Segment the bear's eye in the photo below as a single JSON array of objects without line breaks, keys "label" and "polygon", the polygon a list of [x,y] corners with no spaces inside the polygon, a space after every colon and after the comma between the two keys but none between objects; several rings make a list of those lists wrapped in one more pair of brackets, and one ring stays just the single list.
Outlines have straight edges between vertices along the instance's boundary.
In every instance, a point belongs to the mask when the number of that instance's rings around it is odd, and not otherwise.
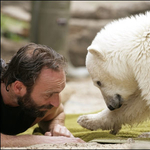
[{"label": "bear's eye", "polygon": [[97,85],[100,86],[101,86],[101,82],[99,81],[97,81]]}]

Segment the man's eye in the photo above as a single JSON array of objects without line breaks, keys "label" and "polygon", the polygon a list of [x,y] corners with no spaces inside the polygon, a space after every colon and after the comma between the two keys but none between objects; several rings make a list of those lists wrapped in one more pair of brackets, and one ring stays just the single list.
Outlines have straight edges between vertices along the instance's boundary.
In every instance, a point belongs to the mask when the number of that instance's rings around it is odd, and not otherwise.
[{"label": "man's eye", "polygon": [[101,86],[101,82],[99,81],[97,81],[97,85],[100,86]]},{"label": "man's eye", "polygon": [[46,98],[49,98],[53,96],[53,93],[51,94],[46,95]]},{"label": "man's eye", "polygon": [[53,96],[53,92],[52,94],[49,94],[49,97],[52,97]]}]

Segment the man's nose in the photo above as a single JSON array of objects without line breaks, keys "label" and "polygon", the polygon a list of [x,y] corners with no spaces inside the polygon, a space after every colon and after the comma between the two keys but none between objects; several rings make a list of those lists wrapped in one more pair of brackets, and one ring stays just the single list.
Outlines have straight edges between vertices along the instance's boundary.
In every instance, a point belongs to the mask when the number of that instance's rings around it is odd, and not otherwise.
[{"label": "man's nose", "polygon": [[54,106],[54,107],[58,107],[60,104],[60,99],[58,94],[56,94],[56,96],[55,94],[51,100],[50,99],[50,104]]}]

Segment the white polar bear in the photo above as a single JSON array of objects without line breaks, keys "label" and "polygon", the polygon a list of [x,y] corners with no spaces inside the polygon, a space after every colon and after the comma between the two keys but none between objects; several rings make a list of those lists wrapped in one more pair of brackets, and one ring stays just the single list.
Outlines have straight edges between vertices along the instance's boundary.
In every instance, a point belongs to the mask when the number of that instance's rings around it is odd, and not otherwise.
[{"label": "white polar bear", "polygon": [[105,101],[108,108],[96,114],[92,114],[80,116],[77,121],[82,127],[92,130],[102,129],[103,130],[111,130],[111,134],[117,134],[123,124],[130,124],[139,123],[149,118],[150,118],[150,12],[145,12],[145,14],[141,14],[116,20],[112,22],[107,25],[97,34],[92,43],[88,48],[88,53],[86,59],[86,66],[91,76],[95,86],[96,86],[100,89]]}]

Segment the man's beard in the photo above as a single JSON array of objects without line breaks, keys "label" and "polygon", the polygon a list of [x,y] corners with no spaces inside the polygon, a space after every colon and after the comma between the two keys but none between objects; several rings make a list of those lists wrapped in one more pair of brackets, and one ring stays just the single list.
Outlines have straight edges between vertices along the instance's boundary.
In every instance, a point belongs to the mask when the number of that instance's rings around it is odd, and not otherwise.
[{"label": "man's beard", "polygon": [[50,104],[48,105],[46,105],[38,106],[32,98],[31,95],[31,93],[26,93],[23,97],[19,97],[17,98],[18,102],[19,105],[24,112],[29,115],[33,117],[43,117],[46,113],[48,110],[42,111],[39,110],[41,109],[49,109],[49,110],[54,106]]}]

